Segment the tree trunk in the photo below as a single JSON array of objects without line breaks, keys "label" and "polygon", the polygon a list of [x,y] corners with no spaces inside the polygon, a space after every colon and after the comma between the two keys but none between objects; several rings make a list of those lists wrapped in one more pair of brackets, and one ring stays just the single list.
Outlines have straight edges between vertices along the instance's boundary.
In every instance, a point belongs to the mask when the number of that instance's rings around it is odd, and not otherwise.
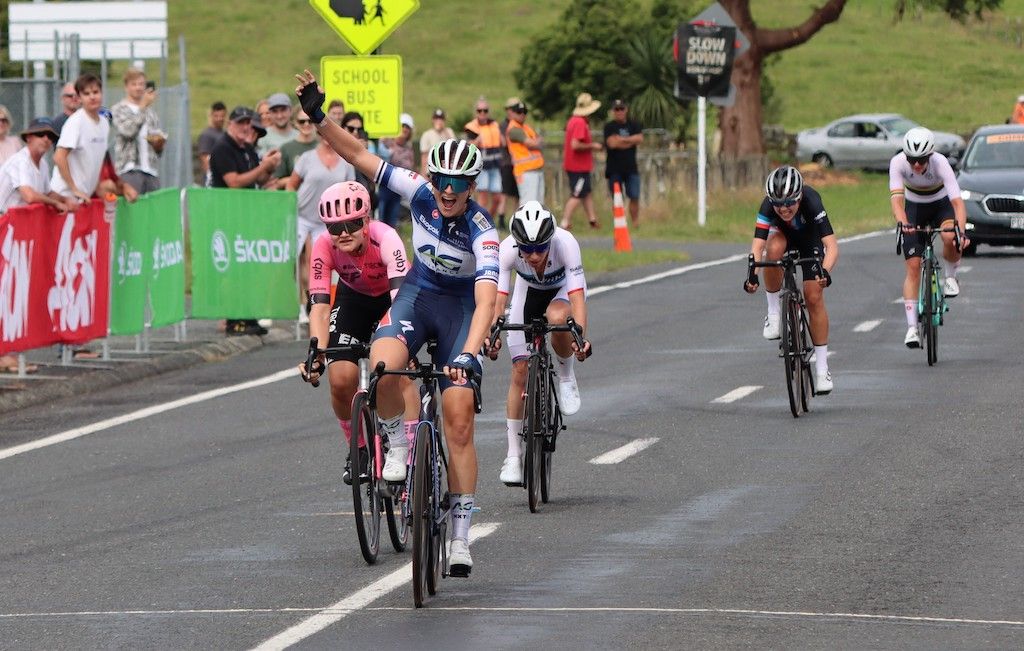
[{"label": "tree trunk", "polygon": [[718,0],[720,4],[733,19],[739,31],[743,32],[751,42],[749,50],[735,60],[731,78],[732,84],[736,86],[737,92],[734,105],[720,109],[719,122],[722,133],[721,157],[734,159],[749,156],[764,155],[765,149],[762,128],[761,81],[763,59],[770,54],[794,47],[805,42],[826,25],[838,20],[847,0],[830,0],[823,6],[815,9],[807,20],[793,28],[765,30],[757,27],[750,12],[750,0]]}]

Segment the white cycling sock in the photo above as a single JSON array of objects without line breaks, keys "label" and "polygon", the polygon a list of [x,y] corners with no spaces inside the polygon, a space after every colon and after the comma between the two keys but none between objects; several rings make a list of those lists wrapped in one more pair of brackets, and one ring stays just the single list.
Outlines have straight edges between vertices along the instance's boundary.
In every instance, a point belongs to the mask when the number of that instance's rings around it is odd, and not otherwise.
[{"label": "white cycling sock", "polygon": [[951,269],[950,277],[956,279],[962,260],[958,260],[950,265]]},{"label": "white cycling sock", "polygon": [[398,435],[399,428],[402,426],[403,414],[399,413],[392,418],[387,419],[381,418],[380,421],[382,433],[384,434],[392,448],[399,447],[408,447],[404,435],[400,437]]},{"label": "white cycling sock", "polygon": [[908,327],[915,327],[918,325],[917,308],[917,301],[913,299],[904,299],[905,312],[906,320]]},{"label": "white cycling sock", "polygon": [[824,376],[828,371],[828,364],[827,360],[828,348],[827,344],[825,345],[814,345],[816,370],[819,376]]},{"label": "white cycling sock", "polygon": [[462,539],[468,543],[471,523],[471,518],[474,506],[474,494],[451,494],[452,535],[452,539]]},{"label": "white cycling sock", "polygon": [[508,452],[506,457],[521,456],[521,434],[523,427],[523,419],[507,419]]},{"label": "white cycling sock", "polygon": [[555,356],[558,362],[558,374],[561,381],[569,380],[573,375],[575,357],[574,355],[564,358],[556,354]]},{"label": "white cycling sock", "polygon": [[781,290],[774,292],[770,292],[766,290],[767,306],[768,306],[767,313],[770,315],[780,315],[780,298]]}]

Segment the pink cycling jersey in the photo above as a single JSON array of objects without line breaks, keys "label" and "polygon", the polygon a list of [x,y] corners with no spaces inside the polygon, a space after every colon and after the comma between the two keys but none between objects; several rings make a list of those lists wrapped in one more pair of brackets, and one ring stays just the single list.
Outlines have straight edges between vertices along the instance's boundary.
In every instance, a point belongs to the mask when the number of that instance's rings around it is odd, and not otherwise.
[{"label": "pink cycling jersey", "polygon": [[321,234],[313,245],[309,268],[309,294],[330,294],[332,271],[336,272],[343,283],[356,292],[370,296],[378,296],[390,291],[392,299],[409,269],[404,244],[396,231],[382,222],[370,221],[365,245],[360,255],[352,255],[334,248],[332,237],[327,233]]}]

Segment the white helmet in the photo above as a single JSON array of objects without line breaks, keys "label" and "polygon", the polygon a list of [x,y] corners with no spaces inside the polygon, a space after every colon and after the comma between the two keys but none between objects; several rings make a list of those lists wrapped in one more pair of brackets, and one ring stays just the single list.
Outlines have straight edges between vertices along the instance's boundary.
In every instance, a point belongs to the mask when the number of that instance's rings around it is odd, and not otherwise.
[{"label": "white helmet", "polygon": [[551,240],[555,232],[555,224],[553,216],[539,201],[531,200],[526,202],[513,214],[509,227],[510,232],[517,244],[531,246],[536,246],[545,244]]},{"label": "white helmet", "polygon": [[476,146],[466,141],[454,139],[448,139],[440,142],[431,149],[428,156],[428,171],[432,174],[438,174],[457,177],[467,177],[474,178],[482,171],[482,155]]},{"label": "white helmet", "polygon": [[905,134],[903,141],[903,150],[907,157],[922,158],[930,155],[934,150],[934,136],[931,130],[924,127],[914,127]]}]

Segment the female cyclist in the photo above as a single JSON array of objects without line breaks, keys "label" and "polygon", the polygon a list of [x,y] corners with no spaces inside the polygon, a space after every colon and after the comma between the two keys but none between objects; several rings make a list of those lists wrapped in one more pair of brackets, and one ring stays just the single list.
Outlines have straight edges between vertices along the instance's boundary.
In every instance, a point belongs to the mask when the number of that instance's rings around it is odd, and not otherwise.
[{"label": "female cyclist", "polygon": [[[428,338],[437,338],[436,362],[449,377],[441,383],[445,435],[449,453],[448,482],[453,517],[450,574],[466,577],[473,566],[468,543],[477,477],[477,461],[474,443],[474,394],[467,381],[471,375],[478,383],[483,375],[476,355],[488,333],[493,314],[498,276],[498,237],[487,211],[469,198],[482,167],[482,157],[475,145],[451,139],[436,144],[428,154],[429,181],[411,170],[394,167],[365,149],[356,138],[325,117],[322,108],[325,97],[313,74],[307,70],[295,77],[300,82],[296,90],[303,108],[318,126],[319,135],[358,170],[410,201],[415,261],[389,311],[373,336],[370,358],[372,366],[383,361],[388,369],[402,369]],[[378,384],[377,409],[383,431],[390,435],[399,429],[405,405],[396,376],[384,376]],[[394,447],[389,451],[383,474],[385,480],[398,481],[405,477],[407,450]]]}]

